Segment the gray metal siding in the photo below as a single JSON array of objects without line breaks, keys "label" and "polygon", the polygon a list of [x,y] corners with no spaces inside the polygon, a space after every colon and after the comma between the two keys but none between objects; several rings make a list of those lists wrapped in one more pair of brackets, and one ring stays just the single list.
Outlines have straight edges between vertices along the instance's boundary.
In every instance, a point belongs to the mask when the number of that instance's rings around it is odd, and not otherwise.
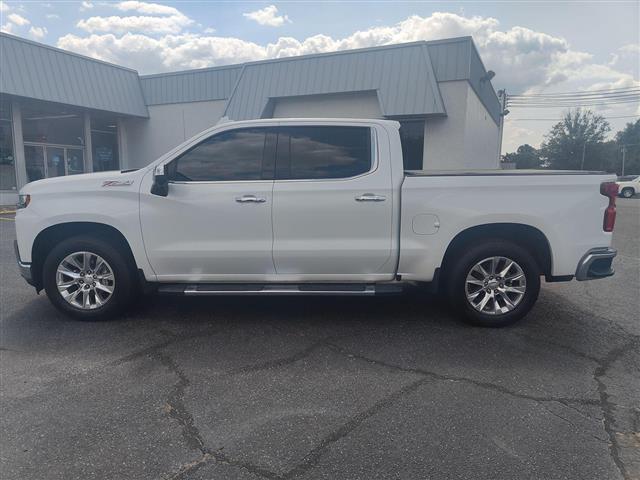
[{"label": "gray metal siding", "polygon": [[123,114],[144,117],[148,116],[137,72],[80,56],[67,52],[4,34],[0,34],[0,92],[8,94]]},{"label": "gray metal siding", "polygon": [[468,80],[477,95],[495,122],[499,124],[500,103],[490,82],[479,82],[486,73],[484,66],[470,36],[462,38],[446,41],[427,42],[429,52],[434,71],[438,82],[462,80]]},{"label": "gray metal siding", "polygon": [[241,65],[229,67],[224,67],[145,76],[140,77],[141,85],[147,105],[155,105],[203,101],[227,99],[231,94],[234,86],[242,69]]},{"label": "gray metal siding", "polygon": [[469,79],[469,60],[471,49],[471,41],[468,37],[453,41],[428,43],[428,48],[436,78],[440,81],[448,81]]},{"label": "gray metal siding", "polygon": [[486,70],[478,53],[474,46],[470,44],[471,48],[470,59],[470,74],[468,78],[472,88],[476,93],[485,107],[496,123],[499,124],[500,112],[500,103],[492,84],[490,80],[481,82],[481,78],[486,74]]},{"label": "gray metal siding", "polygon": [[377,91],[383,115],[390,117],[395,116],[445,114],[444,108],[428,53],[423,42],[409,45],[369,49],[352,52],[346,52],[247,64],[234,93],[229,100],[225,114],[230,118],[236,120],[259,118],[264,115],[270,98],[365,91]]}]

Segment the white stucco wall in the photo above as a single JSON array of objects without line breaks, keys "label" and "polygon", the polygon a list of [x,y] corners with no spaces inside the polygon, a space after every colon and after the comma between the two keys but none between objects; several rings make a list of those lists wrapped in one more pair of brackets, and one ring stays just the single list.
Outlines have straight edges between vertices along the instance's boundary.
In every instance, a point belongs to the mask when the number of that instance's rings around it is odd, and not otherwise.
[{"label": "white stucco wall", "polygon": [[[423,169],[472,169],[498,168],[498,127],[489,115],[477,96],[466,80],[439,83],[448,116],[426,118],[425,126],[425,143],[423,159]],[[148,164],[163,154],[199,132],[216,124],[224,113],[225,100],[149,106],[150,119],[126,119],[121,122],[125,143],[122,168],[137,168]],[[272,118],[338,117],[365,118],[383,118],[376,92],[346,93],[293,97],[273,99]]]},{"label": "white stucco wall", "polygon": [[273,118],[298,118],[321,117],[356,118],[383,118],[376,92],[356,92],[352,93],[345,93],[291,97],[274,99]]},{"label": "white stucco wall", "polygon": [[165,153],[196,134],[216,124],[222,116],[226,102],[225,100],[149,106],[149,119],[127,119],[123,121],[123,128],[126,133],[125,157],[122,162],[122,168],[135,168],[145,166]]},{"label": "white stucco wall", "polygon": [[466,167],[476,169],[493,169],[500,168],[499,161],[498,140],[499,142],[499,127],[488,112],[473,89],[469,85],[468,89],[466,113],[465,144],[465,151]]},{"label": "white stucco wall", "polygon": [[490,169],[499,167],[498,156],[498,127],[467,81],[439,82],[439,86],[448,116],[428,118],[425,123],[425,142],[423,162],[423,168],[428,170],[447,169]]}]

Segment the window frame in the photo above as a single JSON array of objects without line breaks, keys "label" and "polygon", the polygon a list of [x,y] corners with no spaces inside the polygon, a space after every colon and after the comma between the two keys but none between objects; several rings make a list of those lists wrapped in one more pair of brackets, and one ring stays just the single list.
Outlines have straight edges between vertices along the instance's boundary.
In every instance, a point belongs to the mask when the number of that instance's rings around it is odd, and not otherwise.
[{"label": "window frame", "polygon": [[223,130],[217,131],[189,147],[170,160],[163,163],[165,170],[174,162],[178,160],[214,137],[232,132],[238,132],[244,130],[264,130],[265,136],[262,152],[261,165],[261,170],[263,177],[265,173],[272,178],[266,178],[246,180],[178,180],[168,179],[168,183],[173,184],[220,184],[243,183],[258,183],[273,182],[275,177],[276,151],[275,145],[269,151],[272,156],[272,162],[271,171],[265,170],[265,160],[269,145],[269,134],[277,135],[277,126],[271,125],[254,125],[249,126],[243,126],[235,128],[228,128]]},{"label": "window frame", "polygon": [[[349,181],[370,175],[377,171],[379,165],[378,134],[377,129],[371,125],[354,124],[314,123],[308,123],[287,124],[282,124],[278,126],[277,135],[278,133],[278,141],[276,145],[275,157],[274,182],[336,182]],[[277,145],[280,141],[280,137],[282,130],[292,127],[355,127],[368,129],[370,134],[371,156],[371,163],[368,171],[352,176],[346,177],[324,178],[310,178],[302,179],[278,178],[278,164]]]}]

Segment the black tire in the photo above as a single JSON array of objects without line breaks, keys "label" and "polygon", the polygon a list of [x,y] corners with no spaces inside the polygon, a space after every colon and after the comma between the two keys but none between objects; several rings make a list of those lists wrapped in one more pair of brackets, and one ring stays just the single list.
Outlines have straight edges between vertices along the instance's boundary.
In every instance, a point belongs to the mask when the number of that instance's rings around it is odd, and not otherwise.
[{"label": "black tire", "polygon": [[[513,324],[525,316],[531,309],[535,303],[539,294],[540,286],[540,269],[533,255],[526,249],[514,243],[499,239],[482,241],[479,245],[467,247],[459,258],[451,267],[450,272],[445,272],[447,295],[452,307],[457,311],[463,321],[473,325],[485,327],[502,327]],[[505,313],[491,314],[481,312],[473,307],[467,298],[466,285],[467,276],[475,265],[483,260],[494,256],[505,257],[516,262],[522,270],[527,283],[524,295],[518,304],[512,310]]]},{"label": "black tire", "polygon": [[[134,280],[133,269],[124,253],[120,252],[109,243],[95,237],[82,235],[70,238],[64,240],[53,248],[46,258],[43,267],[43,285],[49,299],[54,306],[61,311],[77,319],[90,321],[107,319],[121,313],[131,302],[137,289],[137,285]],[[85,251],[97,254],[105,260],[112,269],[115,283],[111,296],[105,304],[94,309],[86,310],[72,305],[64,299],[58,290],[56,279],[57,270],[61,261],[71,253]]]},{"label": "black tire", "polygon": [[625,198],[631,198],[635,195],[635,191],[631,188],[627,187],[628,188],[623,188],[623,190],[621,192],[621,196]]}]

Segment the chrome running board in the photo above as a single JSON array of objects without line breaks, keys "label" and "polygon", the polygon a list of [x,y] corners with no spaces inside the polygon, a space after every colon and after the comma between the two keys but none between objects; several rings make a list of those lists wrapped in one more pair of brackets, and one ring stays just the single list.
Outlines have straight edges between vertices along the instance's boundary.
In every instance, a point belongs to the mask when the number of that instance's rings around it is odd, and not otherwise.
[{"label": "chrome running board", "polygon": [[380,294],[399,293],[403,290],[400,285],[389,284],[383,285],[361,284],[160,284],[158,288],[158,293],[183,295],[188,296],[211,296],[268,295],[276,296],[281,295],[304,295],[308,296],[319,295],[354,296],[363,296]]}]

